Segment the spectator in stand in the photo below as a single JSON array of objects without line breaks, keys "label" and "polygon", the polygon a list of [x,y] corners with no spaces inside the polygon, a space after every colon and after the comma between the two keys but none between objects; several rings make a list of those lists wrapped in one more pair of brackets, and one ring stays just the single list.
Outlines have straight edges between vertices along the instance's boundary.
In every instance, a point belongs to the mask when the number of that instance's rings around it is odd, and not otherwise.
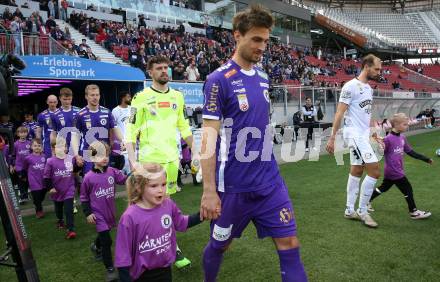
[{"label": "spectator in stand", "polygon": [[21,21],[24,21],[25,19],[22,13],[18,7],[17,7],[14,13],[13,12],[13,16],[15,16],[19,17]]},{"label": "spectator in stand", "polygon": [[50,33],[51,37],[58,41],[61,41],[65,39],[64,37],[64,33],[63,32],[57,24],[56,27],[52,29]]},{"label": "spectator in stand", "polygon": [[199,80],[200,76],[198,69],[196,68],[196,64],[194,59],[192,59],[190,64],[191,65],[187,66],[186,71],[188,75],[188,80],[191,81],[195,81]]},{"label": "spectator in stand", "polygon": [[69,29],[68,26],[65,26],[64,37],[65,40],[71,41],[72,37],[71,39],[71,34]]},{"label": "spectator in stand", "polygon": [[396,81],[395,80],[392,84],[393,89],[400,89],[400,83]]},{"label": "spectator in stand", "polygon": [[185,70],[184,65],[182,63],[178,63],[174,69],[173,70],[173,74],[172,76],[173,80],[184,80],[184,76]]},{"label": "spectator in stand", "polygon": [[46,28],[49,32],[56,27],[56,21],[55,23],[54,18],[53,16],[49,16],[48,21],[47,19],[45,26],[46,24]]},{"label": "spectator in stand", "polygon": [[198,69],[200,76],[200,80],[205,81],[205,80],[207,76],[210,72],[209,65],[206,60],[205,58],[202,58],[199,63],[198,68]]},{"label": "spectator in stand", "polygon": [[9,0],[8,3],[9,6],[12,6],[17,7],[18,6],[15,2],[15,0]]},{"label": "spectator in stand", "polygon": [[55,0],[50,0],[48,1],[49,17],[53,16],[51,17],[53,17],[57,16],[55,14]]},{"label": "spectator in stand", "polygon": [[65,53],[65,55],[73,56],[78,57],[78,53],[77,52],[73,46],[73,44],[72,43],[68,43]]},{"label": "spectator in stand", "polygon": [[68,4],[67,0],[62,0],[61,3],[61,18],[62,20],[67,22],[68,21],[67,12]]},{"label": "spectator in stand", "polygon": [[78,46],[81,48],[82,47],[86,50],[87,48],[91,48],[90,47],[87,43],[87,40],[86,39],[82,39],[82,43]]},{"label": "spectator in stand", "polygon": [[5,9],[2,15],[2,19],[4,19],[6,21],[11,21],[14,17],[11,12],[10,13],[9,7],[5,7]]},{"label": "spectator in stand", "polygon": [[[32,14],[26,23],[26,30],[29,34],[28,49],[28,55],[34,55],[32,54],[38,55],[39,53],[39,41],[40,23],[39,23],[37,18],[35,18],[33,14]],[[34,46],[35,48],[35,53],[34,50]]]},{"label": "spectator in stand", "polygon": [[13,34],[14,40],[14,54],[19,56],[20,54],[21,56],[21,39],[22,25],[21,20],[18,16],[14,16],[14,20],[10,25],[10,29]]},{"label": "spectator in stand", "polygon": [[97,58],[93,53],[90,47],[88,47],[87,49],[86,47],[86,52],[82,57],[86,59],[95,60],[97,60]]}]

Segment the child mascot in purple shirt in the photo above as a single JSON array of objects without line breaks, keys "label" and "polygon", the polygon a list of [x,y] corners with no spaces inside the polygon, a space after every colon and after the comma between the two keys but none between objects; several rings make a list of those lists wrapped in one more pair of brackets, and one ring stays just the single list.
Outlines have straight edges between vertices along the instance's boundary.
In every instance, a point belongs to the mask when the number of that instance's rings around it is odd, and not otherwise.
[{"label": "child mascot in purple shirt", "polygon": [[113,263],[111,250],[112,240],[110,234],[111,229],[116,226],[115,184],[124,185],[127,177],[121,171],[111,167],[108,167],[109,161],[110,147],[105,141],[94,141],[89,148],[91,151],[91,159],[94,164],[93,168],[85,175],[80,190],[80,198],[84,213],[88,223],[96,225],[97,239],[91,244],[91,249],[97,259],[102,259],[106,269],[106,281],[117,281],[118,276],[114,268]]},{"label": "child mascot in purple shirt", "polygon": [[44,215],[42,204],[44,200],[47,190],[44,185],[43,180],[43,176],[46,162],[46,158],[43,153],[43,144],[41,139],[34,138],[32,141],[31,146],[32,153],[25,158],[23,166],[24,169],[27,173],[27,177],[33,200],[34,206],[35,204],[36,216],[37,218],[41,218],[45,216]]},{"label": "child mascot in purple shirt", "polygon": [[176,258],[176,231],[184,232],[191,227],[201,223],[199,213],[190,216],[182,214],[179,208],[166,194],[166,188],[167,184],[165,170],[157,163],[147,163],[137,167],[127,180],[127,192],[129,205],[121,217],[119,222],[116,241],[115,264],[119,271],[120,281],[124,282],[137,281],[160,282],[172,281],[171,267]]},{"label": "child mascot in purple shirt", "polygon": [[[418,210],[415,203],[412,187],[405,174],[403,164],[403,157],[404,153],[416,159],[421,160],[432,165],[433,160],[414,151],[409,144],[405,136],[401,134],[408,129],[408,117],[403,113],[397,113],[391,118],[392,130],[382,141],[379,137],[378,142],[384,146],[385,167],[384,168],[384,178],[383,182],[379,187],[375,189],[370,200],[370,203],[377,197],[390,189],[394,185],[396,185],[403,195],[408,205],[409,214],[412,219],[421,219],[428,218],[432,214],[428,211]],[[373,209],[370,204],[370,211],[374,211]]]}]

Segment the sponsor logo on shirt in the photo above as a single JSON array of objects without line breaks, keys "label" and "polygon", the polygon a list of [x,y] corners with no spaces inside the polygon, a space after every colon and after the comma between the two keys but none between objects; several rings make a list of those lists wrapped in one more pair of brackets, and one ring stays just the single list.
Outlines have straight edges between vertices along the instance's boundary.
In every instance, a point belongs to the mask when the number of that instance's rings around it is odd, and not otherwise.
[{"label": "sponsor logo on shirt", "polygon": [[32,167],[33,169],[38,170],[44,170],[45,166],[45,164],[43,163],[35,163]]},{"label": "sponsor logo on shirt", "polygon": [[216,224],[214,226],[212,235],[213,239],[217,240],[218,241],[225,241],[229,239],[230,238],[233,225],[233,224],[226,228],[221,227]]},{"label": "sponsor logo on shirt", "polygon": [[214,83],[211,87],[209,98],[206,102],[205,107],[209,112],[216,112],[217,110],[217,98],[219,90],[219,88],[218,84]]},{"label": "sponsor logo on shirt", "polygon": [[109,198],[113,198],[114,196],[114,188],[115,187],[111,186],[107,188],[98,187],[100,188],[95,191],[95,195],[97,199],[100,198],[104,197]]},{"label": "sponsor logo on shirt", "polygon": [[371,112],[372,100],[370,99],[366,99],[368,100],[365,100],[360,103],[359,102],[359,107],[362,108],[366,108],[364,109],[367,114],[371,114]]},{"label": "sponsor logo on shirt", "polygon": [[166,214],[164,214],[161,218],[161,223],[163,228],[168,229],[172,224],[172,219],[170,215]]},{"label": "sponsor logo on shirt", "polygon": [[240,110],[244,112],[248,110],[249,109],[249,105],[246,94],[241,94],[237,95]]},{"label": "sponsor logo on shirt", "polygon": [[18,153],[20,155],[28,155],[30,153],[28,147],[27,149],[19,150]]},{"label": "sponsor logo on shirt", "polygon": [[169,229],[169,231],[155,238],[151,238],[147,235],[145,236],[145,240],[141,241],[138,245],[138,249],[139,253],[144,253],[154,251],[156,251],[156,255],[167,251],[170,250],[171,246],[172,229]]},{"label": "sponsor logo on shirt", "polygon": [[168,108],[170,107],[170,103],[168,102],[159,102],[158,105],[159,108]]},{"label": "sponsor logo on shirt", "polygon": [[68,168],[64,170],[58,169],[54,171],[54,176],[57,177],[69,177],[73,174],[71,174],[72,171],[73,170]]},{"label": "sponsor logo on shirt", "polygon": [[246,93],[246,89],[245,88],[241,88],[239,89],[234,89],[233,92],[236,93]]},{"label": "sponsor logo on shirt", "polygon": [[233,69],[229,71],[224,74],[224,75],[226,78],[230,78],[232,76],[237,73],[237,70],[235,69]]},{"label": "sponsor logo on shirt", "polygon": [[288,224],[294,217],[293,212],[291,209],[287,208],[283,208],[279,213],[280,217],[280,221],[284,223],[284,224]]},{"label": "sponsor logo on shirt", "polygon": [[400,147],[398,146],[394,148],[393,152],[396,154],[398,154],[403,155],[404,149],[403,151],[403,147]]},{"label": "sponsor logo on shirt", "polygon": [[237,79],[239,80],[233,80],[231,83],[232,86],[239,87],[243,87],[243,84],[242,79]]}]

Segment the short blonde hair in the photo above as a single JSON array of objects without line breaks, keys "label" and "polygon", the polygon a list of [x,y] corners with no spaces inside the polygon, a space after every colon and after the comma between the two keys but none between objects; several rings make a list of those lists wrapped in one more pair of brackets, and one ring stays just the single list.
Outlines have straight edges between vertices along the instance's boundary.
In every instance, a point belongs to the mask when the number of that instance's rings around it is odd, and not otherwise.
[{"label": "short blonde hair", "polygon": [[160,164],[156,163],[145,163],[138,168],[133,170],[131,175],[127,178],[126,182],[127,196],[129,205],[134,204],[142,200],[142,195],[143,195],[146,184],[148,184],[149,180],[156,179],[162,176],[162,175],[166,175],[164,168]]},{"label": "short blonde hair", "polygon": [[99,86],[95,84],[90,84],[86,86],[85,91],[85,95],[88,95],[88,92],[91,90],[97,90],[95,89],[99,90]]},{"label": "short blonde hair", "polygon": [[392,126],[393,127],[403,121],[409,120],[406,114],[404,113],[396,113],[390,118],[390,122]]}]

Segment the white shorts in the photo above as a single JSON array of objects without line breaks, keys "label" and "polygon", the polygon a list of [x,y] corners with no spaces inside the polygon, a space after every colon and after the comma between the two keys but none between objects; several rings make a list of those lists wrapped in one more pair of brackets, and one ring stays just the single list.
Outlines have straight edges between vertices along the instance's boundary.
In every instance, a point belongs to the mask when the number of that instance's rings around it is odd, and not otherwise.
[{"label": "white shorts", "polygon": [[363,165],[367,163],[377,163],[378,159],[370,143],[368,138],[362,137],[354,137],[350,138],[346,138],[345,141],[349,148],[350,152],[350,161],[351,165]]}]

